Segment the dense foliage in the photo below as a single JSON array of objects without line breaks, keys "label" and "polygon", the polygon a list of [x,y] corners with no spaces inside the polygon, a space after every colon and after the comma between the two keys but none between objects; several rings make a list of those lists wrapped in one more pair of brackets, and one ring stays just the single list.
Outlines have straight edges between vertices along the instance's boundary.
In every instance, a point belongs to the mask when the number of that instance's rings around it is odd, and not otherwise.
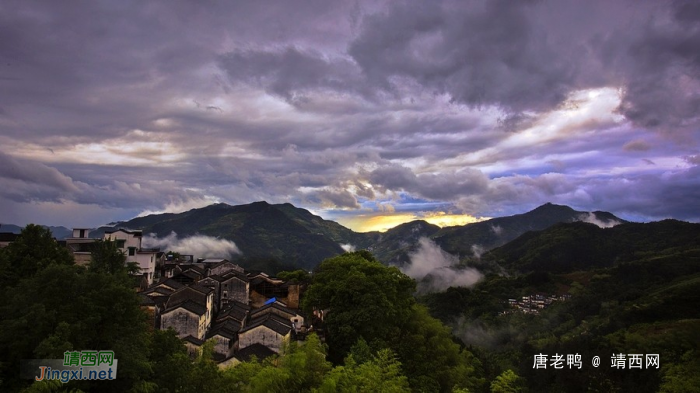
[{"label": "dense foliage", "polygon": [[[432,314],[453,327],[456,335],[470,346],[482,363],[487,379],[492,381],[508,369],[515,371],[531,391],[555,392],[564,391],[694,391],[698,386],[697,366],[700,361],[700,307],[700,225],[668,220],[663,222],[644,224],[625,224],[606,229],[583,223],[562,224],[541,232],[527,234],[486,256],[511,269],[511,275],[491,274],[474,288],[454,288],[422,297],[420,301],[428,306]],[[557,302],[537,315],[514,312],[506,300],[537,293],[573,295],[569,301]],[[582,370],[534,369],[534,354],[582,354]],[[611,355],[620,354],[659,354],[661,367],[639,370],[611,368]],[[596,368],[591,365],[592,356],[601,356],[601,366]]]},{"label": "dense foliage", "polygon": [[368,251],[360,251],[325,260],[314,272],[312,283],[304,298],[304,305],[307,310],[327,310],[324,324],[331,353],[331,360],[338,362],[345,357],[358,342],[368,343],[370,351],[375,353],[388,348],[397,355],[411,388],[417,391],[450,391],[454,388],[477,388],[485,382],[480,378],[478,361],[468,352],[455,343],[448,329],[439,321],[431,317],[423,306],[415,304],[413,296],[415,282],[394,267],[387,267],[375,260]]}]

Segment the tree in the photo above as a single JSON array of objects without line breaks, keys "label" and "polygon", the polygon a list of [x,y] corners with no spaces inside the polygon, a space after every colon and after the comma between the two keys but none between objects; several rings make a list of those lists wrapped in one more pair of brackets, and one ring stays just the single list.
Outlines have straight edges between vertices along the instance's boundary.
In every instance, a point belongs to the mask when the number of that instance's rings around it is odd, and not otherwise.
[{"label": "tree", "polygon": [[117,246],[116,241],[99,239],[93,244],[91,250],[91,260],[88,268],[92,271],[97,273],[118,274],[127,272],[126,261],[126,256]]},{"label": "tree", "polygon": [[512,370],[508,369],[502,373],[492,382],[490,387],[492,393],[515,393],[524,391],[525,385],[524,380],[520,377]]},{"label": "tree", "polygon": [[318,266],[313,276],[311,285],[305,295],[302,306],[309,311],[316,309],[331,309],[324,320],[327,328],[330,358],[338,363],[347,355],[351,348],[361,336],[376,349],[381,349],[394,337],[400,334],[401,328],[411,316],[411,307],[415,302],[412,294],[415,289],[415,282],[395,267],[387,267],[378,262],[366,250],[345,254],[326,260]]},{"label": "tree", "polygon": [[18,379],[20,359],[62,359],[65,350],[113,350],[119,362],[119,377],[113,381],[89,381],[71,382],[72,386],[85,390],[98,387],[102,391],[125,391],[148,374],[148,331],[145,313],[140,308],[138,295],[118,276],[88,271],[81,267],[51,264],[31,277],[19,281],[13,289],[6,291],[4,302],[0,304],[0,353],[2,365],[0,378],[3,382],[3,390],[17,390],[27,383]]},{"label": "tree", "polygon": [[277,274],[278,278],[295,283],[306,283],[310,281],[311,275],[306,271],[302,269],[298,269],[293,271],[282,271]]},{"label": "tree", "polygon": [[6,260],[4,264],[2,278],[4,282],[2,282],[3,286],[9,286],[13,285],[20,279],[32,276],[41,270],[53,264],[62,265],[69,265],[74,264],[74,261],[66,248],[59,245],[52,236],[50,229],[29,223],[21,232],[20,236],[3,250]]},{"label": "tree", "polygon": [[338,366],[333,369],[324,380],[319,390],[321,392],[380,392],[389,393],[410,391],[408,380],[401,372],[401,364],[394,353],[388,349],[382,349],[370,360],[361,364],[357,364],[351,355],[346,359],[345,366]]}]

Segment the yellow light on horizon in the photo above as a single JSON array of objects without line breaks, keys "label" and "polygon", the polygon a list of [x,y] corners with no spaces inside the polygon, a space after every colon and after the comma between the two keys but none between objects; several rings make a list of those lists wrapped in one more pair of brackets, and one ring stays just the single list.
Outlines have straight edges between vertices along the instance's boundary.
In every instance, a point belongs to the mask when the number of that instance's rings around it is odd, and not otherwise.
[{"label": "yellow light on horizon", "polygon": [[349,228],[357,232],[370,232],[375,231],[384,232],[399,225],[416,220],[423,220],[429,223],[443,227],[461,225],[487,220],[489,218],[483,217],[476,217],[466,214],[453,214],[442,212],[431,212],[423,216],[413,213],[382,214],[380,215],[360,215],[352,217],[344,217],[337,220],[340,224]]}]

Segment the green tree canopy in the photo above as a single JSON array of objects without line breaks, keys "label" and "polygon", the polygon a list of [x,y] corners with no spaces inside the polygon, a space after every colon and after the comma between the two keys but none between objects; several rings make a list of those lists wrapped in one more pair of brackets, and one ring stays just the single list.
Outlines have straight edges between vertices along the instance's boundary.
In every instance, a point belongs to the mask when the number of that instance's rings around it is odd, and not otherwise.
[{"label": "green tree canopy", "polygon": [[347,354],[361,336],[369,343],[377,342],[379,347],[383,346],[400,333],[402,326],[411,318],[411,307],[415,302],[412,294],[415,289],[415,282],[395,267],[387,267],[378,262],[366,250],[345,254],[326,260],[319,265],[313,275],[312,282],[303,299],[303,307],[308,310],[316,309],[330,310],[325,319],[328,335],[329,348],[331,359],[339,363]]},{"label": "green tree canopy", "polygon": [[5,255],[2,278],[5,282],[2,282],[3,286],[10,286],[15,284],[17,280],[32,276],[41,270],[52,264],[63,265],[69,265],[74,264],[74,261],[66,248],[59,245],[53,237],[51,231],[47,228],[33,224],[28,224],[21,232],[19,237],[2,251]]},{"label": "green tree canopy", "polygon": [[126,257],[117,246],[116,241],[99,239],[93,244],[91,250],[91,260],[88,267],[91,271],[99,273],[116,274],[127,272]]}]

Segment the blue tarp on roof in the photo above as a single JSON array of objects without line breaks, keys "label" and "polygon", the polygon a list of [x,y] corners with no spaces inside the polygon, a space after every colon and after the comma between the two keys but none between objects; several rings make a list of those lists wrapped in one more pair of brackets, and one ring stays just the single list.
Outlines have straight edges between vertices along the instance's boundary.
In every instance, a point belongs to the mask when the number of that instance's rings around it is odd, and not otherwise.
[{"label": "blue tarp on roof", "polygon": [[270,299],[263,304],[265,305],[270,304],[276,302],[276,297],[274,297]]}]

